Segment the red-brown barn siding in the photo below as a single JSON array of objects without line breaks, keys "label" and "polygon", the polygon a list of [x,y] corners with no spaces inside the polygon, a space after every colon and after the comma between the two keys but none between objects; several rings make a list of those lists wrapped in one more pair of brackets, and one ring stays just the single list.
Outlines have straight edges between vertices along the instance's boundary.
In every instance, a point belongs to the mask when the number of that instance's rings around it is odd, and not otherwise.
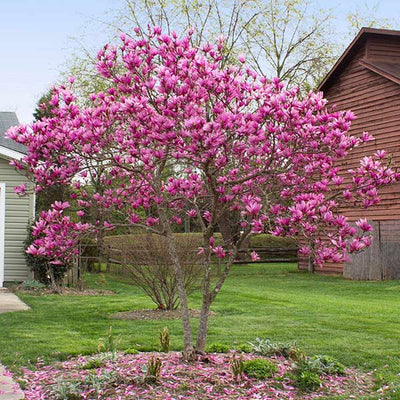
[{"label": "red-brown barn siding", "polygon": [[369,59],[374,60],[394,62],[400,62],[399,42],[399,38],[397,36],[389,37],[385,35],[379,34],[372,35],[367,39],[366,52],[366,57]]},{"label": "red-brown barn siding", "polygon": [[[352,50],[351,59],[344,59],[335,72],[323,85],[324,95],[331,105],[336,104],[338,110],[351,110],[357,115],[357,119],[353,122],[350,132],[354,135],[360,135],[365,131],[369,132],[376,139],[353,150],[345,160],[346,169],[355,169],[364,156],[373,154],[377,149],[383,149],[393,156],[393,160],[400,166],[400,85],[392,80],[368,69],[363,62],[377,61],[382,62],[395,62],[400,64],[400,36],[390,37],[375,35],[365,36]],[[400,220],[400,184],[395,184],[381,190],[381,202],[377,205],[367,209],[344,208],[340,211],[353,222],[361,217],[376,221]],[[399,223],[388,223],[382,225],[381,239],[394,238],[400,232]],[[328,263],[321,269],[317,267],[316,272],[327,273],[343,273],[343,264]],[[300,256],[299,269],[304,270],[308,269],[308,258]],[[391,234],[394,230],[397,234]]]}]

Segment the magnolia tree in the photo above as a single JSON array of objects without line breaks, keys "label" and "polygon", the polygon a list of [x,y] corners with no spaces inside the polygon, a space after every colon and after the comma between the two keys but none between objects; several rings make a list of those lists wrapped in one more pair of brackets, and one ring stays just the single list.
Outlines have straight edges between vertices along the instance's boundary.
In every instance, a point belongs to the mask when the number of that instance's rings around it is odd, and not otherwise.
[{"label": "magnolia tree", "polygon": [[[75,220],[62,214],[71,205],[56,201],[48,212],[43,212],[34,229],[35,241],[27,252],[39,256],[52,257],[54,263],[60,263],[73,256],[76,243],[83,235],[93,235],[117,225],[111,220],[89,224],[76,221],[84,217],[84,210],[94,206],[107,211],[109,216],[123,214],[125,224],[141,227],[153,233],[165,236],[177,283],[184,331],[184,353],[187,358],[205,349],[209,309],[228,275],[239,248],[249,235],[267,232],[276,235],[302,237],[307,244],[300,251],[311,256],[316,264],[345,261],[347,252],[359,251],[370,244],[370,224],[361,219],[354,228],[339,212],[339,207],[346,203],[352,206],[368,207],[378,201],[378,187],[393,182],[399,176],[388,166],[384,150],[363,158],[355,171],[340,171],[340,162],[353,148],[372,138],[366,133],[359,139],[348,134],[354,115],[350,112],[328,111],[323,95],[311,93],[299,99],[297,89],[287,90],[277,79],[267,80],[246,67],[244,57],[239,57],[240,67],[220,67],[224,43],[206,44],[198,48],[192,47],[189,37],[178,38],[176,34],[164,35],[159,28],[154,28],[149,37],[144,38],[137,29],[135,39],[122,34],[120,47],[105,46],[98,54],[97,73],[113,82],[107,91],[90,95],[91,107],[79,108],[73,93],[73,85],[55,88],[51,100],[52,116],[29,126],[15,127],[8,132],[9,137],[27,146],[28,152],[21,162],[14,161],[15,168],[27,170],[38,191],[54,184],[73,185],[72,198],[81,207]],[[204,242],[199,250],[203,261],[202,306],[196,345],[192,341],[192,329],[182,271],[172,228],[186,217],[194,219],[201,227]],[[215,245],[214,234],[220,221],[228,212],[235,216],[241,225],[233,237],[224,238],[224,245]],[[224,268],[217,279],[212,279],[212,264],[215,256],[221,259]],[[89,178],[97,182],[103,190],[89,194],[82,183]],[[15,189],[22,194],[25,186]]]}]

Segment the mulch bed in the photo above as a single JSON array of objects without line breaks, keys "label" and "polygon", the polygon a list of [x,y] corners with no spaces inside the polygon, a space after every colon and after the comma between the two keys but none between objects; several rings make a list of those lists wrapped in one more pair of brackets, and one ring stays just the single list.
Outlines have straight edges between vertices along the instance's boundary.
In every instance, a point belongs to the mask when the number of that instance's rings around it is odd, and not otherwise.
[{"label": "mulch bed", "polygon": [[78,296],[97,296],[112,295],[116,294],[113,291],[100,289],[84,289],[80,290],[75,288],[69,287],[62,287],[60,293],[54,292],[51,288],[47,288],[34,289],[28,290],[24,289],[22,285],[19,285],[12,288],[12,292],[21,293],[33,295],[44,295],[55,294],[63,296],[67,296],[71,295]]},{"label": "mulch bed", "polygon": [[[177,319],[181,318],[181,310],[156,310],[144,309],[142,310],[136,310],[123,312],[119,312],[111,315],[110,318],[114,319],[129,320],[147,320],[170,319]],[[196,318],[200,317],[201,310],[189,310],[190,316]],[[211,316],[216,315],[215,311],[208,314]]]},{"label": "mulch bed", "polygon": [[[77,400],[101,399],[106,400],[157,400],[255,400],[296,400],[325,399],[331,396],[342,396],[347,399],[358,399],[373,392],[373,381],[371,373],[363,373],[354,369],[347,369],[344,376],[321,375],[322,383],[318,389],[312,392],[302,392],[296,387],[291,374],[293,362],[282,357],[272,357],[268,358],[278,367],[273,377],[260,380],[243,376],[238,380],[233,377],[230,364],[233,354],[210,354],[192,363],[183,362],[179,353],[141,353],[136,355],[119,353],[113,357],[100,359],[101,355],[74,358],[67,361],[46,366],[38,363],[35,370],[23,370],[22,381],[26,400],[36,400],[66,398]],[[161,371],[158,381],[146,380],[146,370],[151,360],[161,360]],[[88,369],[88,363],[93,363],[96,358],[102,360],[101,366],[97,365],[92,369]],[[243,354],[243,360],[261,357],[253,354]],[[60,397],[62,392],[64,397]]]}]

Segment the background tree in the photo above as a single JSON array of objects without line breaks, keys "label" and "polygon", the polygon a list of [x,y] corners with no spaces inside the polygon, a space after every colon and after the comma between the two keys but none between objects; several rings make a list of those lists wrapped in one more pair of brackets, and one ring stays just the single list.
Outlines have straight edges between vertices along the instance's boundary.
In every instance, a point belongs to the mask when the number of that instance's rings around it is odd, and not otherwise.
[{"label": "background tree", "polygon": [[349,27],[348,32],[349,39],[351,40],[357,35],[361,28],[365,27],[387,29],[396,29],[398,25],[394,19],[386,18],[379,17],[379,1],[372,4],[370,2],[366,2],[362,8],[358,7],[357,9],[347,14],[347,18]]},{"label": "background tree", "polygon": [[[111,210],[124,215],[126,223],[165,237],[169,254],[174,270],[181,308],[185,358],[193,357],[192,329],[183,270],[173,232],[173,224],[180,224],[185,215],[197,220],[202,230],[203,242],[199,251],[202,256],[202,307],[195,349],[202,353],[205,348],[210,307],[223,286],[242,243],[251,234],[270,232],[277,236],[303,236],[311,244],[300,249],[303,254],[312,254],[317,265],[329,260],[342,262],[348,251],[359,251],[370,244],[370,225],[364,220],[357,221],[358,231],[338,211],[345,203],[367,207],[379,201],[377,187],[393,182],[399,176],[385,165],[385,152],[377,151],[373,156],[363,158],[358,169],[350,172],[345,185],[338,163],[353,148],[371,139],[368,133],[357,139],[347,133],[354,115],[350,112],[329,112],[321,95],[311,93],[300,99],[296,88],[287,90],[277,78],[271,81],[259,76],[240,61],[237,66],[227,66],[224,59],[225,43],[192,47],[190,36],[179,39],[176,34],[164,35],[157,26],[145,37],[138,28],[134,39],[122,34],[120,48],[107,45],[98,54],[97,72],[113,82],[109,90],[90,95],[91,106],[79,106],[71,90],[63,86],[55,89],[50,103],[53,107],[53,117],[33,124],[10,129],[9,137],[28,146],[28,154],[23,160],[32,178],[40,188],[60,184],[73,186],[72,197],[82,209],[77,212],[77,217],[84,218],[86,208],[95,206],[104,211],[104,224],[75,222],[63,212],[71,207],[68,202],[56,202],[36,223],[33,234],[37,239],[28,251],[33,255],[51,257],[56,264],[73,256],[77,242],[88,235],[101,233],[116,226]],[[223,246],[215,244],[214,233],[225,212],[239,213],[241,230],[233,240]],[[223,270],[216,280],[212,280],[213,255],[223,260]],[[99,190],[89,193],[81,183],[87,179],[97,180]],[[21,195],[26,189],[22,186],[16,189]],[[23,168],[21,162],[14,161],[16,168]]]},{"label": "background tree", "polygon": [[38,121],[44,118],[48,118],[52,117],[52,114],[51,107],[49,103],[52,97],[53,93],[52,89],[49,89],[46,93],[41,96],[38,101],[35,109],[33,113],[34,121]]},{"label": "background tree", "polygon": [[[190,29],[194,30],[190,40],[193,47],[205,42],[217,43],[219,37],[224,37],[223,63],[236,63],[239,54],[246,55],[248,64],[262,75],[269,78],[278,77],[287,84],[299,86],[307,91],[316,86],[335,60],[338,53],[337,41],[332,37],[332,24],[333,18],[330,10],[316,11],[309,0],[198,0],[194,1],[182,0],[125,0],[123,8],[118,12],[114,22],[108,25],[112,38],[121,31],[131,35],[133,27],[139,27],[145,36],[148,25],[161,27],[164,32],[186,32]],[[96,56],[82,46],[82,55],[74,57],[65,75],[78,77],[77,95],[84,99],[91,93],[104,89],[107,85],[107,80],[92,73]]]}]

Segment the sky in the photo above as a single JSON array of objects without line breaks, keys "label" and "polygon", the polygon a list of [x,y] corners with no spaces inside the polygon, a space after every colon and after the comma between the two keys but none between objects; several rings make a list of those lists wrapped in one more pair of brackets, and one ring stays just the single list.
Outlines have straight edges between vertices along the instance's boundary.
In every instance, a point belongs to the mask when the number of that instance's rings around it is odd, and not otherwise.
[{"label": "sky", "polygon": [[[117,9],[121,7],[121,0],[0,0],[0,70],[0,111],[15,111],[21,123],[29,123],[38,100],[59,78],[61,72],[66,70],[66,66],[73,54],[80,50],[80,43],[89,48],[99,48],[107,42],[106,23],[112,20]],[[343,30],[347,14],[376,4],[376,0],[313,0],[318,6],[331,8],[336,17],[336,27],[339,36]],[[400,14],[400,0],[383,0],[378,3],[377,17],[390,19]]]}]

